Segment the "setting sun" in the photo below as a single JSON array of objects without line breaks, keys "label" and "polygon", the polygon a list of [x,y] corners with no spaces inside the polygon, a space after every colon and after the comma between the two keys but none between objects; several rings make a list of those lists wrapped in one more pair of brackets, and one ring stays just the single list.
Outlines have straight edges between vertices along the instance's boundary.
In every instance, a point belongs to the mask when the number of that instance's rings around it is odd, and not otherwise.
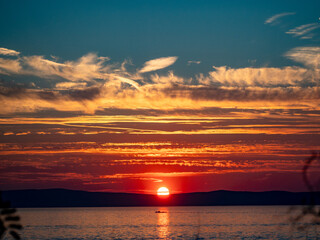
[{"label": "setting sun", "polygon": [[157,195],[160,196],[167,196],[171,193],[169,193],[169,189],[165,187],[160,187],[157,191]]}]

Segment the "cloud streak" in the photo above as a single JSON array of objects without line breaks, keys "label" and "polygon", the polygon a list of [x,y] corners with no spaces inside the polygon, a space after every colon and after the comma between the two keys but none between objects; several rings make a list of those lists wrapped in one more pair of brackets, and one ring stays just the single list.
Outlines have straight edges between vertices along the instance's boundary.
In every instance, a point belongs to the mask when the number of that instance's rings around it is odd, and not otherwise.
[{"label": "cloud streak", "polygon": [[[294,61],[299,62],[305,65],[313,68],[318,69],[320,68],[320,47],[298,47],[288,51],[285,55],[285,56]],[[317,71],[317,79],[319,79],[319,71]]]},{"label": "cloud streak", "polygon": [[169,66],[174,64],[177,61],[178,57],[174,56],[170,57],[166,57],[150,60],[144,63],[144,67],[138,72],[143,73],[154,71],[165,68]]},{"label": "cloud streak", "polygon": [[291,15],[295,15],[297,13],[293,12],[285,12],[283,13],[282,13],[274,15],[266,20],[265,23],[266,24],[272,24],[277,22],[280,18]]},{"label": "cloud streak", "polygon": [[[311,39],[319,36],[319,31],[315,31],[320,28],[319,22],[314,22],[312,23],[311,23],[300,25],[290,29],[287,31],[285,33],[301,39]],[[286,13],[281,13],[273,16],[269,18],[265,21],[265,25],[266,24],[276,25],[280,23],[279,19],[289,15],[293,15],[296,13],[292,12],[284,12]]]},{"label": "cloud streak", "polygon": [[200,83],[205,85],[209,85],[231,87],[268,87],[291,86],[297,86],[308,83],[309,85],[313,85],[312,78],[315,73],[312,71],[305,68],[295,67],[271,68],[253,68],[251,67],[234,69],[223,66],[221,67],[213,67],[216,71],[209,72],[208,76],[200,75],[198,78]]},{"label": "cloud streak", "polygon": [[108,77],[108,73],[111,66],[106,66],[105,64],[109,59],[104,57],[98,57],[96,54],[90,53],[86,55],[75,61],[68,61],[61,63],[51,60],[46,59],[42,56],[28,56],[20,57],[16,59],[8,59],[0,58],[0,70],[13,74],[28,75],[32,75],[43,78],[49,78],[53,79],[61,78],[70,81],[81,81],[90,82],[101,79],[105,79]]},{"label": "cloud streak", "polygon": [[197,65],[201,63],[201,61],[196,61],[192,60],[194,61],[191,60],[189,62],[188,60],[188,65],[194,64],[198,64]]},{"label": "cloud streak", "polygon": [[290,34],[296,37],[300,37],[302,39],[311,39],[313,35],[309,33],[316,29],[320,28],[320,27],[319,23],[309,23],[311,24],[306,24],[293,28],[286,32],[288,34]]},{"label": "cloud streak", "polygon": [[16,56],[18,56],[20,54],[20,52],[13,50],[5,48],[0,48],[0,55]]}]

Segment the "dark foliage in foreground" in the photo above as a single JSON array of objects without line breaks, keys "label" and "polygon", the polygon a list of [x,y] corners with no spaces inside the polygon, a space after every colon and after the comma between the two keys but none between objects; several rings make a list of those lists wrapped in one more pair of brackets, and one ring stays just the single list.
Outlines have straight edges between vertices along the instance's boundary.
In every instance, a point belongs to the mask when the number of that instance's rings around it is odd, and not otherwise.
[{"label": "dark foliage in foreground", "polygon": [[0,239],[3,239],[8,232],[13,238],[17,240],[21,239],[19,234],[18,231],[22,229],[22,225],[19,223],[20,219],[20,218],[16,213],[17,210],[14,208],[10,208],[10,203],[2,200],[1,191],[0,194]]},{"label": "dark foliage in foreground", "polygon": [[307,230],[311,227],[318,225],[320,225],[320,207],[316,206],[319,204],[319,196],[316,191],[315,191],[319,184],[319,182],[315,185],[311,182],[308,175],[308,171],[310,168],[312,163],[317,160],[320,160],[320,152],[313,152],[311,156],[307,158],[305,162],[302,170],[302,174],[303,180],[309,191],[310,196],[308,200],[303,198],[303,206],[299,208],[294,207],[290,208],[289,213],[295,212],[294,215],[290,217],[290,221],[293,227],[298,229],[302,231]]}]

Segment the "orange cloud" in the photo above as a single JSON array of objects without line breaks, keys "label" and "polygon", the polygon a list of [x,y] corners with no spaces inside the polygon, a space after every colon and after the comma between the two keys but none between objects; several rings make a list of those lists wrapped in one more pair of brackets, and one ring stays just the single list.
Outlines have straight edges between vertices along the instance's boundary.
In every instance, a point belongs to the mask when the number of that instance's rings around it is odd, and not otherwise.
[{"label": "orange cloud", "polygon": [[58,111],[79,111],[92,114],[99,110],[116,108],[121,109],[157,109],[161,110],[184,109],[202,109],[212,107],[223,107],[235,106],[243,108],[254,108],[258,109],[268,107],[294,108],[309,107],[317,109],[319,107],[320,91],[318,85],[320,78],[319,71],[316,67],[318,63],[317,48],[303,48],[290,50],[286,56],[297,61],[303,62],[308,66],[313,66],[313,68],[307,68],[291,66],[280,68],[237,68],[217,67],[206,75],[200,75],[194,79],[187,79],[177,76],[170,72],[166,75],[143,75],[139,73],[145,73],[171,65],[176,61],[176,57],[161,58],[148,61],[142,69],[133,73],[128,72],[125,66],[127,61],[120,65],[112,64],[107,64],[109,58],[99,57],[95,54],[90,53],[75,61],[68,61],[60,63],[55,60],[49,60],[41,56],[18,57],[17,59],[8,59],[0,58],[0,73],[12,75],[32,75],[57,81],[54,88],[42,89],[29,88],[18,86],[4,85],[0,87],[0,101],[2,106],[0,114],[9,114],[17,112],[34,112],[49,109],[54,109]]}]

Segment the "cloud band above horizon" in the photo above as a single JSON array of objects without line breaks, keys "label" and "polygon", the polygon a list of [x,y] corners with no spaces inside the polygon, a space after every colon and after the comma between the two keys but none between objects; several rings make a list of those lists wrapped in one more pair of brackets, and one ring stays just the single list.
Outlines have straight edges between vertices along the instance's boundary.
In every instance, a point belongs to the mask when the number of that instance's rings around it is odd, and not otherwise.
[{"label": "cloud band above horizon", "polygon": [[[320,96],[318,84],[320,79],[319,64],[319,47],[300,47],[288,51],[285,56],[297,62],[303,63],[305,67],[291,66],[279,68],[262,67],[258,68],[248,67],[244,68],[214,67],[214,70],[205,74],[200,74],[191,79],[187,79],[177,76],[172,71],[166,75],[150,74],[146,73],[170,66],[176,61],[177,57],[160,58],[147,61],[142,69],[131,72],[126,69],[125,62],[121,64],[108,64],[109,57],[99,57],[95,54],[90,53],[74,61],[59,62],[47,59],[42,56],[16,56],[16,58],[0,58],[0,74],[6,75],[15,80],[2,82],[0,90],[0,100],[3,104],[0,114],[10,114],[16,112],[32,112],[47,109],[54,109],[58,111],[81,111],[87,113],[93,113],[98,110],[109,108],[124,108],[171,109],[178,108],[197,109],[220,106],[231,102],[235,104],[248,107],[254,103],[261,107],[265,104],[287,106],[306,106],[318,108]],[[29,86],[13,83],[24,76],[35,76],[53,85],[52,87],[40,88],[33,83]]]}]

